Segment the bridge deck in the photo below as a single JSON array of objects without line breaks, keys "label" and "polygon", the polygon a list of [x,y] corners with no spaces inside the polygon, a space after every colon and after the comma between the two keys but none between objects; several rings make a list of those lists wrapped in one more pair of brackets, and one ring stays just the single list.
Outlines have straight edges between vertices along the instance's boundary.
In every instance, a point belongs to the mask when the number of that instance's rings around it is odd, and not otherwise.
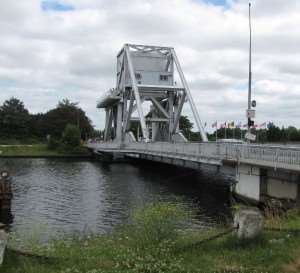
[{"label": "bridge deck", "polygon": [[300,172],[300,147],[279,146],[242,144],[208,142],[198,143],[171,143],[165,142],[143,143],[134,142],[123,144],[112,142],[98,142],[96,143],[88,143],[87,146],[95,151],[95,153],[112,152],[132,154],[162,156],[163,157],[173,158],[210,164],[218,165],[222,165],[226,162],[243,163],[264,167],[268,167]]}]

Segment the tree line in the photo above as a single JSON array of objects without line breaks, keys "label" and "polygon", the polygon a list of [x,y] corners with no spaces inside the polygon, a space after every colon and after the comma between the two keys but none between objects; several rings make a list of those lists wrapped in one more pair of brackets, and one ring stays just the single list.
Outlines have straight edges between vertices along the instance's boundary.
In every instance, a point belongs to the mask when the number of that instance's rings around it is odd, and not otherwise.
[{"label": "tree line", "polygon": [[60,140],[63,136],[64,132],[68,126],[74,133],[74,127],[78,129],[79,139],[85,139],[94,133],[94,129],[90,120],[84,111],[79,107],[77,103],[70,102],[67,98],[59,102],[56,107],[44,113],[33,114],[28,111],[23,102],[18,99],[13,97],[5,101],[0,107],[0,144],[9,144],[28,143],[30,144],[38,142],[45,142],[50,138],[53,140]]},{"label": "tree line", "polygon": [[[13,144],[26,143],[30,144],[43,142],[47,142],[51,139],[50,144],[54,146],[60,141],[72,143],[72,141],[78,142],[78,139],[85,139],[95,136],[99,136],[99,132],[95,131],[91,121],[83,110],[78,105],[78,103],[71,102],[67,99],[60,101],[55,108],[43,113],[32,114],[25,106],[23,102],[18,99],[13,97],[5,101],[0,107],[0,144]],[[270,122],[266,129],[252,129],[257,137],[257,142],[263,143],[266,142],[287,142],[300,141],[300,130],[293,126],[283,127],[281,128]],[[239,128],[221,128],[216,131],[208,135],[209,140],[214,141],[216,137],[220,139],[227,138],[243,139],[246,132],[247,131]],[[194,126],[187,116],[181,116],[179,124],[180,129],[187,139],[191,141],[200,141],[200,133],[192,131]],[[70,139],[72,135],[78,136],[75,140]]]},{"label": "tree line", "polygon": [[[273,122],[270,122],[265,129],[260,129],[252,128],[251,131],[254,135],[255,133],[257,140],[255,141],[259,143],[278,142],[282,143],[291,142],[300,142],[300,130],[293,126],[283,127],[276,126]],[[228,138],[243,139],[247,131],[246,129],[234,128],[228,129],[230,128],[220,128],[218,131],[208,135],[211,140],[216,140],[216,136],[219,138]]]},{"label": "tree line", "polygon": [[[276,126],[273,122],[269,122],[266,129],[260,129],[252,128],[251,132],[255,134],[257,138],[257,143],[278,142],[300,142],[300,129],[293,126],[283,127]],[[246,129],[236,128],[220,128],[212,133],[208,133],[208,139],[215,142],[216,138],[221,139],[244,139],[245,134],[247,131]],[[195,132],[192,130],[194,126],[192,122],[185,116],[180,117],[180,129],[187,139],[191,141],[200,141],[200,136],[199,132]]]}]

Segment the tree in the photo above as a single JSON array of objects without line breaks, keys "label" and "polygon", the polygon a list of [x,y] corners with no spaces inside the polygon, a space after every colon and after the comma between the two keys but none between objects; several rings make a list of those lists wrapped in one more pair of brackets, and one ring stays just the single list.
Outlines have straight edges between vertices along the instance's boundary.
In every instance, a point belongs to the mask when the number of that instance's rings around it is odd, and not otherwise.
[{"label": "tree", "polygon": [[80,140],[81,136],[80,135],[80,131],[78,127],[74,125],[70,124],[67,124],[67,125],[64,131],[63,130],[62,142],[64,150],[68,151],[72,151],[80,146]]},{"label": "tree", "polygon": [[8,100],[6,100],[0,108],[0,134],[5,137],[16,138],[18,139],[26,137],[30,134],[29,125],[30,116],[28,110],[25,108],[24,103],[16,98],[13,97]]},{"label": "tree", "polygon": [[59,102],[56,108],[49,111],[45,114],[43,121],[44,127],[43,125],[44,135],[48,135],[48,134],[57,138],[61,137],[62,133],[68,124],[71,124],[78,127],[80,131],[82,139],[85,139],[89,135],[91,135],[93,131],[93,127],[90,119],[86,115],[84,111],[79,107],[77,103],[73,103],[66,99],[62,100],[64,101]]},{"label": "tree", "polygon": [[290,126],[286,129],[287,133],[287,136],[289,141],[300,141],[300,130],[299,130],[296,128],[292,126]]},{"label": "tree", "polygon": [[288,140],[288,133],[287,131],[283,126],[280,131],[280,142],[287,142]]},{"label": "tree", "polygon": [[261,130],[257,130],[257,141],[261,143],[264,143],[268,141],[267,136],[267,130],[265,129],[259,129]]},{"label": "tree", "polygon": [[[141,130],[140,123],[138,122],[130,122],[130,130],[133,134],[137,140],[138,140],[141,135]],[[110,133],[113,135],[113,132]]]},{"label": "tree", "polygon": [[281,139],[281,132],[280,128],[274,125],[274,123],[270,122],[268,125],[267,136],[267,140],[270,142],[279,142]]},{"label": "tree", "polygon": [[32,136],[42,139],[46,139],[45,128],[44,117],[46,116],[42,113],[38,113],[36,114],[30,114],[29,124],[29,128]]},{"label": "tree", "polygon": [[182,132],[184,136],[188,139],[189,139],[192,133],[193,123],[189,120],[187,116],[181,116],[179,120],[179,128]]}]

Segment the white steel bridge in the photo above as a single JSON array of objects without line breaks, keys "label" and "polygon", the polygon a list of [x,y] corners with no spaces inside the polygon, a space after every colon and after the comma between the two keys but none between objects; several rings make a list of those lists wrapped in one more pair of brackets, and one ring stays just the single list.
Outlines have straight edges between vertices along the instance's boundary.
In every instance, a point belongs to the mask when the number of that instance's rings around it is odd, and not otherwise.
[{"label": "white steel bridge", "polygon": [[[199,114],[174,49],[170,47],[165,47],[125,44],[117,56],[116,88],[112,89],[98,102],[97,107],[105,109],[106,116],[105,125],[104,142],[89,142],[87,145],[95,154],[109,156],[113,159],[119,157],[132,157],[161,162],[190,168],[199,169],[205,166],[226,174],[231,174],[237,182],[234,191],[238,194],[256,201],[260,201],[266,196],[292,200],[300,200],[300,147],[260,145],[243,143],[209,142],[201,122]],[[189,105],[201,137],[202,143],[189,143],[179,130],[179,121],[185,101]],[[137,132],[133,133],[132,127],[138,128]]]},{"label": "white steel bridge", "polygon": [[[169,143],[165,142],[143,143],[134,142],[125,144],[105,142],[90,143],[87,146],[95,151],[94,152],[99,154],[106,153],[112,153],[123,154],[129,156],[134,154],[139,157],[152,156],[160,157],[162,161],[167,161],[176,165],[188,165],[187,161],[202,164],[211,164],[219,166],[226,165],[229,161],[238,164],[250,164],[254,166],[291,171],[300,172],[300,147],[278,146],[265,145],[221,143],[213,142],[191,143],[192,142],[180,143]],[[178,163],[180,161],[183,163]]]}]

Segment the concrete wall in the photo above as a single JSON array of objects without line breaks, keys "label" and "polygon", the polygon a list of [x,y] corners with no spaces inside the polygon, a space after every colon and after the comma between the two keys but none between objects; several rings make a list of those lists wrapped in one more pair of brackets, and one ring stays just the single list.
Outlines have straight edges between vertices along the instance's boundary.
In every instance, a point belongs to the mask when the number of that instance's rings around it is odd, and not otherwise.
[{"label": "concrete wall", "polygon": [[286,181],[279,180],[272,178],[268,178],[267,181],[267,195],[270,196],[277,198],[282,198],[295,200],[297,199],[298,191],[298,186],[297,184]]},{"label": "concrete wall", "polygon": [[248,165],[244,165],[242,164],[238,167],[237,172],[237,183],[235,188],[235,192],[240,195],[256,201],[260,201],[260,169],[256,167],[252,167]]},{"label": "concrete wall", "polygon": [[274,198],[296,200],[300,197],[298,196],[299,179],[299,175],[294,173],[290,173],[277,169],[278,170],[270,169],[261,169],[257,167],[245,164],[241,164],[237,169],[236,179],[237,183],[235,188],[235,192],[240,195],[251,199],[257,201],[261,201],[263,196],[268,196]]}]

